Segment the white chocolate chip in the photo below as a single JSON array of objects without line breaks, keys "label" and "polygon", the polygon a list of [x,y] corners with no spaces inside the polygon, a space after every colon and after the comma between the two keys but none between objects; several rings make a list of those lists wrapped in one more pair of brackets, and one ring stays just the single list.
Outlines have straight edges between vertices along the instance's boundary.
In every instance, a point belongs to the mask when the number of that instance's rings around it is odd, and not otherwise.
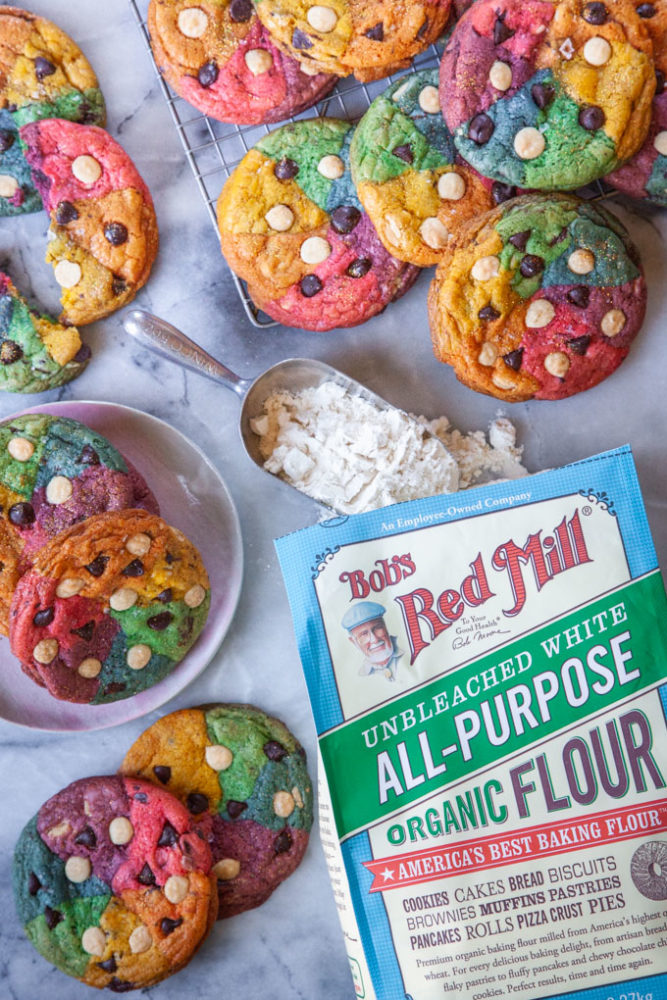
[{"label": "white chocolate chip", "polygon": [[395,215],[387,215],[384,220],[385,224],[385,228],[388,232],[389,237],[392,242],[396,244],[400,244],[402,240],[402,229],[399,221]]},{"label": "white chocolate chip", "polygon": [[106,936],[103,930],[98,927],[89,927],[84,930],[81,939],[81,946],[86,953],[100,958],[104,953],[106,945]]},{"label": "white chocolate chip", "polygon": [[321,5],[314,5],[308,9],[306,16],[307,20],[311,27],[320,32],[325,33],[329,33],[334,30],[338,22],[338,15],[332,8]]},{"label": "white chocolate chip", "polygon": [[568,259],[568,267],[574,273],[580,275],[585,275],[591,273],[595,267],[595,255],[589,250],[579,248],[572,253]]},{"label": "white chocolate chip", "polygon": [[569,62],[573,57],[575,52],[575,48],[571,38],[567,37],[561,45],[559,49],[560,54]]},{"label": "white chocolate chip", "polygon": [[102,664],[100,660],[93,657],[86,657],[78,666],[77,671],[80,676],[90,679],[97,677],[101,671],[102,667]]},{"label": "white chocolate chip", "polygon": [[260,48],[247,51],[244,58],[247,67],[254,76],[260,75],[269,71],[273,65],[273,58],[270,52],[265,49]]},{"label": "white chocolate chip", "polygon": [[82,275],[82,270],[78,263],[64,259],[62,259],[54,266],[54,276],[56,281],[62,288],[67,289],[75,287],[81,279]]},{"label": "white chocolate chip", "polygon": [[67,502],[72,496],[73,492],[73,488],[71,480],[64,476],[54,476],[49,481],[46,488],[46,499],[49,504],[58,505]]},{"label": "white chocolate chip", "polygon": [[544,366],[547,372],[557,378],[564,378],[570,367],[570,361],[568,357],[565,353],[556,351],[548,354],[544,360]]},{"label": "white chocolate chip", "polygon": [[241,866],[238,860],[231,858],[226,858],[217,862],[212,868],[213,874],[219,879],[225,881],[231,880],[237,876],[241,870]]},{"label": "white chocolate chip", "polygon": [[497,371],[492,374],[491,380],[494,385],[502,390],[512,390],[516,387],[514,381],[508,376],[504,376]]},{"label": "white chocolate chip", "polygon": [[63,578],[58,584],[56,590],[56,597],[66,599],[77,595],[82,591],[85,586],[85,581],[79,578]]},{"label": "white chocolate chip", "polygon": [[205,758],[208,765],[216,771],[222,771],[229,768],[233,760],[233,753],[227,746],[221,745],[208,745],[205,751]]},{"label": "white chocolate chip", "polygon": [[152,939],[149,931],[146,925],[142,924],[134,928],[128,939],[128,943],[132,954],[141,954],[148,950],[152,944]]},{"label": "white chocolate chip", "polygon": [[86,857],[73,855],[69,857],[65,864],[65,874],[68,880],[74,883],[80,883],[85,881],[90,877],[92,870],[91,861]]},{"label": "white chocolate chip", "polygon": [[523,160],[531,160],[540,156],[544,151],[546,144],[543,134],[537,129],[533,127],[524,127],[517,132],[514,139],[514,148],[517,155]]},{"label": "white chocolate chip", "polygon": [[439,178],[437,188],[439,196],[445,200],[458,201],[464,197],[466,190],[466,181],[456,170],[442,174]]},{"label": "white chocolate chip", "polygon": [[91,155],[85,154],[76,157],[72,162],[71,167],[71,171],[75,178],[87,186],[92,186],[98,181],[102,174],[102,168],[99,162]]},{"label": "white chocolate chip", "polygon": [[512,86],[512,70],[510,65],[505,62],[500,60],[496,60],[491,67],[489,74],[489,81],[496,90],[502,91],[506,91]]},{"label": "white chocolate chip", "polygon": [[67,821],[63,821],[58,824],[47,831],[47,835],[52,838],[59,838],[68,834],[71,829],[70,823]]},{"label": "white chocolate chip", "polygon": [[657,133],[654,140],[654,147],[659,154],[662,155],[667,156],[667,130]]},{"label": "white chocolate chip", "polygon": [[590,65],[598,67],[606,64],[612,56],[612,48],[609,42],[604,38],[597,36],[588,40],[585,44],[583,50],[583,54],[584,58]]},{"label": "white chocolate chip", "polygon": [[527,310],[525,319],[526,327],[533,329],[545,327],[555,318],[555,309],[552,303],[545,299],[538,299],[531,302]]},{"label": "white chocolate chip", "polygon": [[304,808],[304,803],[303,798],[298,787],[294,786],[292,789],[292,795],[295,801],[296,805],[300,808]]},{"label": "white chocolate chip", "polygon": [[408,80],[400,86],[395,90],[392,96],[392,101],[396,102],[409,90],[410,86],[410,81]]},{"label": "white chocolate chip", "polygon": [[612,309],[603,316],[601,322],[601,329],[604,335],[608,337],[613,337],[619,334],[626,324],[627,318],[625,314],[620,309]]},{"label": "white chocolate chip", "polygon": [[149,646],[145,644],[136,644],[128,649],[126,657],[126,661],[129,667],[134,670],[140,670],[145,668],[151,659],[152,652]]},{"label": "white chocolate chip", "polygon": [[144,556],[149,552],[152,543],[151,538],[146,534],[142,533],[138,533],[131,536],[127,541],[125,547],[127,551],[136,556]]},{"label": "white chocolate chip", "polygon": [[92,810],[90,805],[87,799],[84,798],[83,809],[84,809],[84,813],[88,816],[92,815]]},{"label": "white chocolate chip", "polygon": [[423,88],[420,93],[418,99],[419,105],[423,111],[429,114],[435,114],[440,113],[441,109],[438,89],[435,86],[429,85]]},{"label": "white chocolate chip", "polygon": [[112,593],[110,597],[109,602],[111,609],[119,612],[127,610],[134,606],[138,600],[138,596],[137,592],[130,588],[120,588]]},{"label": "white chocolate chip", "polygon": [[498,350],[495,344],[487,341],[483,343],[478,356],[478,363],[484,366],[493,366],[498,356]]},{"label": "white chocolate chip", "polygon": [[204,601],[206,597],[206,590],[200,584],[196,584],[186,592],[183,599],[187,607],[194,608],[199,607]]},{"label": "white chocolate chip", "polygon": [[208,16],[200,7],[183,8],[179,13],[178,18],[178,26],[179,30],[185,37],[192,38],[199,38],[203,36],[208,26]]},{"label": "white chocolate chip", "polygon": [[17,181],[13,176],[9,175],[0,174],[0,197],[7,198],[11,198],[15,195],[19,188],[19,185]]},{"label": "white chocolate chip", "polygon": [[310,265],[316,265],[324,261],[331,255],[332,249],[328,241],[321,237],[317,236],[313,236],[306,239],[301,245],[300,252],[300,256],[303,262]]},{"label": "white chocolate chip", "polygon": [[479,258],[474,264],[471,270],[471,275],[474,280],[479,281],[488,281],[498,276],[500,269],[500,259],[496,256],[492,255]]},{"label": "white chocolate chip", "polygon": [[326,178],[333,180],[342,177],[345,171],[345,166],[343,160],[338,156],[334,154],[330,154],[321,158],[317,167],[319,173]]},{"label": "white chocolate chip", "polygon": [[122,816],[118,816],[111,821],[108,828],[109,837],[112,843],[119,846],[129,843],[134,834],[134,829],[129,819]]},{"label": "white chocolate chip", "polygon": [[265,215],[265,219],[272,230],[279,232],[284,232],[290,229],[294,221],[294,214],[288,206],[283,204],[279,204],[272,207]]},{"label": "white chocolate chip", "polygon": [[33,658],[39,663],[45,665],[51,663],[58,653],[59,647],[57,640],[51,638],[44,639],[37,643],[33,650]]},{"label": "white chocolate chip", "polygon": [[20,462],[26,462],[31,458],[35,450],[33,443],[27,439],[22,437],[12,437],[8,443],[7,450],[12,458]]},{"label": "white chocolate chip", "polygon": [[168,901],[174,904],[177,904],[183,901],[187,895],[189,890],[189,882],[188,878],[184,876],[172,875],[166,881],[164,887],[164,894]]},{"label": "white chocolate chip", "polygon": [[287,791],[282,790],[275,793],[273,797],[273,810],[276,816],[283,818],[289,817],[295,809],[295,802],[291,793]]},{"label": "white chocolate chip", "polygon": [[436,217],[428,217],[421,225],[419,231],[422,240],[430,247],[435,250],[441,250],[447,245],[449,232],[445,225]]},{"label": "white chocolate chip", "polygon": [[312,66],[304,63],[299,65],[300,72],[308,76],[316,76],[320,74],[321,70],[316,66]]}]

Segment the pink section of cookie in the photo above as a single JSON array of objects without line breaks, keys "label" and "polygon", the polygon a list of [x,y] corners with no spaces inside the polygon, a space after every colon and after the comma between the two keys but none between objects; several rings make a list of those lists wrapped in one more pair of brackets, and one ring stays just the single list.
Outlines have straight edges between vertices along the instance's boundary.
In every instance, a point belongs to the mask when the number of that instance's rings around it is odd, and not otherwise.
[{"label": "pink section of cookie", "polygon": [[[625,165],[604,178],[621,192],[636,198],[646,198],[667,207],[667,175],[661,178],[654,178],[655,163],[659,155],[658,145],[667,152],[667,90],[665,90],[653,101],[653,115],[648,136],[640,151]],[[653,190],[647,190],[647,186],[654,179]]]}]

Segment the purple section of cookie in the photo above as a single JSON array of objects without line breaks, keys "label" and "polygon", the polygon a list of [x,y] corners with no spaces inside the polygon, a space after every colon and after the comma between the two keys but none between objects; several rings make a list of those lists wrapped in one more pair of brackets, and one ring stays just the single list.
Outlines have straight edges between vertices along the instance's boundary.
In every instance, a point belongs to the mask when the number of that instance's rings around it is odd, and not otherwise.
[{"label": "purple section of cookie", "polygon": [[219,918],[232,916],[258,906],[266,900],[282,881],[292,874],[302,859],[310,837],[306,831],[288,827],[278,833],[270,830],[251,820],[237,820],[230,823],[214,813],[211,845],[214,865],[224,859],[234,859],[241,864],[240,872],[234,879],[218,880]]},{"label": "purple section of cookie", "polygon": [[653,116],[648,136],[640,151],[625,165],[608,176],[606,180],[623,193],[636,198],[647,198],[663,205],[667,205],[667,177],[663,177],[662,184],[655,184],[656,190],[652,191],[646,187],[654,176],[656,161],[659,155],[655,145],[656,135],[667,131],[667,89],[653,101]]}]

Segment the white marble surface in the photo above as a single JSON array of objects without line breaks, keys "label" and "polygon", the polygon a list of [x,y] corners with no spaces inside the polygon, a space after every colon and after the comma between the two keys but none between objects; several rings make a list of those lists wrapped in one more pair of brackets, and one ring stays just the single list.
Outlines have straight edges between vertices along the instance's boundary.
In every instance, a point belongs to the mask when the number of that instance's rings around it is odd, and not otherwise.
[{"label": "white marble surface", "polygon": [[[128,149],[153,192],[161,231],[161,251],[148,287],[139,295],[138,304],[169,318],[242,375],[253,374],[288,356],[316,356],[351,374],[402,407],[434,416],[445,413],[463,430],[486,426],[499,404],[465,389],[431,354],[425,307],[427,273],[403,301],[358,330],[317,335],[281,329],[257,330],[249,326],[218,248],[210,220],[188,167],[127,0],[40,0],[38,11],[56,21],[81,44],[96,69],[107,98],[111,133]],[[88,335],[95,357],[84,376],[63,391],[41,397],[119,401],[165,418],[199,444],[222,472],[240,512],[247,569],[238,614],[222,647],[203,675],[169,705],[169,709],[215,700],[251,701],[282,717],[300,737],[314,760],[314,730],[272,539],[318,519],[312,503],[256,469],[245,456],[237,431],[238,401],[232,393],[156,359],[130,342],[117,316],[95,325]],[[633,214],[619,210],[643,252],[650,288],[648,320],[629,358],[619,372],[597,389],[561,403],[521,403],[512,408],[531,471],[554,466],[630,441],[633,446],[659,556],[667,568],[667,464],[665,452],[667,381],[667,296],[664,243],[667,215],[649,211]],[[295,875],[261,908],[218,925],[187,970],[147,992],[162,999],[243,997],[247,1000],[327,997],[331,1000],[351,1000],[354,993],[316,831],[305,860]],[[0,812],[0,996],[5,1000],[69,1000],[92,996],[92,991],[51,968],[29,945],[14,914],[10,883],[12,847],[23,825],[45,799],[78,776],[114,771],[131,741],[157,714],[99,733],[65,735],[34,732],[0,722],[1,807]],[[55,287],[43,257],[46,217],[42,214],[19,221],[0,220],[0,255],[8,257],[14,278],[46,306],[57,304]],[[40,397],[1,396],[0,417],[40,401]],[[169,484],[154,484],[157,494]]]}]

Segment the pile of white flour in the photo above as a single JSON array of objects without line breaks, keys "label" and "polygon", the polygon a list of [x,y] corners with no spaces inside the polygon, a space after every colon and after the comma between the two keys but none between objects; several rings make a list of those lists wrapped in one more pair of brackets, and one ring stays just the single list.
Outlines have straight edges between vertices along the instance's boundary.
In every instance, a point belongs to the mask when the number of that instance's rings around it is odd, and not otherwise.
[{"label": "pile of white flour", "polygon": [[522,449],[516,446],[516,430],[506,418],[498,418],[491,424],[488,439],[482,430],[465,434],[451,427],[446,416],[432,421],[413,417],[397,409],[380,409],[362,396],[354,395],[333,380],[297,393],[277,392],[266,399],[263,413],[251,421],[251,428],[258,437],[265,468],[313,498],[343,513],[359,513],[407,500],[456,491],[493,478],[517,478],[528,473],[521,463]]}]

